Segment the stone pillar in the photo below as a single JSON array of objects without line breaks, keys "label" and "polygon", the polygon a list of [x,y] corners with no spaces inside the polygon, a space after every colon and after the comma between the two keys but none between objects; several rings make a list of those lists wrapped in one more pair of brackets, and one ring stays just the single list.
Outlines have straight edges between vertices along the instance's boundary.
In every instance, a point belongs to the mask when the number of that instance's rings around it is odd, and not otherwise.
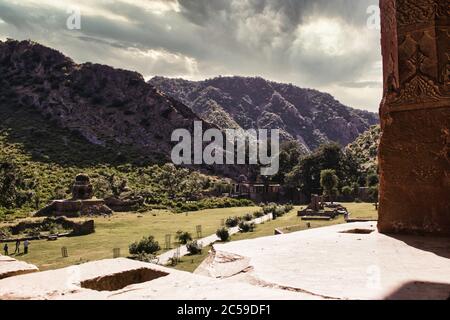
[{"label": "stone pillar", "polygon": [[381,0],[382,42],[384,82],[384,94],[380,110],[382,133],[379,151],[380,187],[379,230],[385,233],[411,233],[445,235],[450,235],[450,62],[450,38],[449,20],[450,6],[448,0]]}]

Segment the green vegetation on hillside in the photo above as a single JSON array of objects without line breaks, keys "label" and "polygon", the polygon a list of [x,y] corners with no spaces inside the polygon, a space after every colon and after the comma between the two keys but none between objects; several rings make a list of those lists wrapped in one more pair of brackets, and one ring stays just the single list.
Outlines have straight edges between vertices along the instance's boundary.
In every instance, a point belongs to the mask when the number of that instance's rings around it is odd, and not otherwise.
[{"label": "green vegetation on hillside", "polygon": [[127,189],[127,196],[144,198],[147,208],[171,208],[177,212],[207,208],[249,205],[249,201],[239,201],[231,199],[206,199],[187,203],[186,200],[195,200],[203,193],[223,192],[229,187],[225,181],[185,169],[179,169],[170,164],[155,164],[144,163],[136,150],[116,146],[106,147],[92,144],[75,132],[59,128],[56,124],[46,119],[33,109],[18,105],[8,106],[0,103],[0,190],[3,191],[0,200],[0,220],[23,217],[43,206],[50,200],[70,197],[70,189],[75,176],[82,172],[88,174],[91,178],[97,197],[118,196]]},{"label": "green vegetation on hillside", "polygon": [[367,172],[377,172],[377,168],[378,164],[377,158],[379,139],[380,141],[381,130],[379,125],[372,127],[367,131],[357,138],[354,142],[347,146],[346,152],[350,154],[354,157],[361,167],[361,169]]}]

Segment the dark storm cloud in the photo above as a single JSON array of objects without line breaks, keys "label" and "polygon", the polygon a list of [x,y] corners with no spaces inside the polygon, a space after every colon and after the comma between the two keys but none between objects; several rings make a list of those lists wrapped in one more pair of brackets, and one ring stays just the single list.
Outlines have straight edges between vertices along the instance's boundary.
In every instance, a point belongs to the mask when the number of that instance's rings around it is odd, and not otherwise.
[{"label": "dark storm cloud", "polygon": [[[302,86],[315,87],[325,90],[334,87],[360,88],[343,84],[373,82],[379,71],[374,71],[373,66],[380,58],[377,32],[367,30],[367,6],[377,4],[375,0],[181,0],[148,0],[88,1],[24,0],[19,3],[0,0],[0,19],[6,23],[0,23],[0,37],[29,38],[57,48],[79,61],[89,60],[112,64],[137,70],[148,76],[159,74],[169,76],[176,75],[199,78],[221,75],[258,75],[278,81],[292,82]],[[70,31],[64,27],[68,15],[66,11],[69,5],[79,5],[82,10],[82,30]],[[346,92],[347,100],[351,105],[351,96]],[[339,97],[339,91],[331,92]]]}]

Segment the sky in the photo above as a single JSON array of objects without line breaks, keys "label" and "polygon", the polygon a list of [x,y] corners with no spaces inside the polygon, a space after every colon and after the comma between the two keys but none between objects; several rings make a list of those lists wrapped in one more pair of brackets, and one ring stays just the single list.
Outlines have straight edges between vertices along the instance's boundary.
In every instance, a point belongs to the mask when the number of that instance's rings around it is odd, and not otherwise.
[{"label": "sky", "polygon": [[380,31],[374,23],[374,8],[379,0],[116,0],[0,0],[0,40],[11,38],[19,40],[30,39],[63,52],[78,63],[89,62],[106,64],[139,72],[147,79],[156,76],[179,77],[192,80],[201,80],[221,75],[258,76],[271,80],[319,90],[333,94],[340,102],[352,107],[377,112],[382,94],[382,82]]}]

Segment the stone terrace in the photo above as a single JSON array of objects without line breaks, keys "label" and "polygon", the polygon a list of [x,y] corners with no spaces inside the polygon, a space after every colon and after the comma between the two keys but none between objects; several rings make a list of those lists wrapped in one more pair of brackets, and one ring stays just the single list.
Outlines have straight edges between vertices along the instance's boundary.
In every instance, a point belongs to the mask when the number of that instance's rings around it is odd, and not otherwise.
[{"label": "stone terrace", "polygon": [[216,252],[212,252],[195,273],[212,277],[251,283],[257,285],[309,293],[321,298],[350,299],[444,299],[450,298],[450,239],[414,236],[389,236],[378,233],[375,222],[345,224],[287,234],[228,243],[214,246]]}]

